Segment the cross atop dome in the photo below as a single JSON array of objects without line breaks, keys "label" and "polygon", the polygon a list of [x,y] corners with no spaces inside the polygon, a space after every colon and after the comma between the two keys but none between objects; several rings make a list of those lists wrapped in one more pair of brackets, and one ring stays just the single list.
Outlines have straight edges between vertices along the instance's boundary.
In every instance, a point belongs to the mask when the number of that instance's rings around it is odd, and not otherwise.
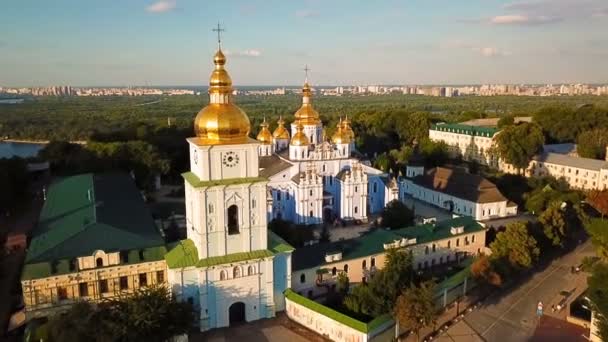
[{"label": "cross atop dome", "polygon": [[221,49],[221,32],[225,32],[225,28],[222,28],[219,22],[217,23],[217,27],[213,28],[212,31],[217,33],[218,48]]},{"label": "cross atop dome", "polygon": [[308,74],[311,69],[309,68],[307,64],[306,64],[303,70],[304,72],[305,70],[305,82],[308,82]]}]

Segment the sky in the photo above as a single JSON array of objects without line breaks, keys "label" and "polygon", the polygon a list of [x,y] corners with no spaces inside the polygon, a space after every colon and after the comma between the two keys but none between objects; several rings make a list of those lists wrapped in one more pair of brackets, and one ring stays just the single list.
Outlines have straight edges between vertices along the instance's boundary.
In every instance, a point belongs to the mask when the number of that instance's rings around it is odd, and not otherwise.
[{"label": "sky", "polygon": [[303,82],[305,64],[310,68],[310,81],[317,85],[391,84],[569,83],[573,82],[608,83],[608,1],[604,0],[350,0],[212,0],[4,0],[0,8],[0,86],[36,86],[59,85],[86,86],[181,85],[206,85],[212,66],[212,57],[217,47],[217,38],[212,29],[219,22],[224,28],[221,45],[228,56],[227,67],[235,85],[297,85]]}]

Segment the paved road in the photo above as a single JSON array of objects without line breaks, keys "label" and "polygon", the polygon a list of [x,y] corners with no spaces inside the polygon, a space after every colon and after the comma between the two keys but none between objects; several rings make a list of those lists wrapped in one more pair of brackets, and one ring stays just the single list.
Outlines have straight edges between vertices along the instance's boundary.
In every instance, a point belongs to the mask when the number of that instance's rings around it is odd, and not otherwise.
[{"label": "paved road", "polygon": [[[484,341],[519,342],[529,340],[533,334],[537,324],[536,307],[539,300],[545,304],[545,313],[559,317],[565,315],[565,310],[556,314],[551,314],[551,305],[560,300],[560,291],[576,289],[577,294],[586,286],[586,277],[585,273],[571,274],[570,269],[572,265],[578,265],[584,256],[595,255],[590,242],[588,241],[570,253],[554,261],[541,272],[535,274],[526,282],[516,287],[509,293],[498,298],[489,297],[484,303],[481,309],[475,311],[466,316],[465,321],[471,330],[475,331]],[[447,332],[456,336],[464,334],[450,330]],[[472,341],[478,341],[477,337],[465,340]]]}]

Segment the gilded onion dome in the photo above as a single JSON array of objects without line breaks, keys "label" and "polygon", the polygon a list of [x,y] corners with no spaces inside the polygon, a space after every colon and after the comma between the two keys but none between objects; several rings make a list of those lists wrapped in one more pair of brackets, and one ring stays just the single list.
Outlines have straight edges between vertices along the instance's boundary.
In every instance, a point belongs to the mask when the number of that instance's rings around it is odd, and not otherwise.
[{"label": "gilded onion dome", "polygon": [[278,125],[276,129],[275,129],[273,133],[273,137],[276,139],[290,139],[290,135],[288,131],[284,126],[285,121],[280,117],[279,116]]},{"label": "gilded onion dome", "polygon": [[318,112],[313,108],[312,103],[312,93],[311,88],[307,81],[306,81],[302,89],[302,105],[295,114],[295,119],[303,125],[320,125],[321,121]]},{"label": "gilded onion dome", "polygon": [[304,134],[303,129],[303,124],[298,121],[296,125],[296,132],[291,139],[290,144],[290,145],[297,146],[308,146],[310,143],[308,137]]},{"label": "gilded onion dome", "polygon": [[344,132],[348,137],[350,141],[353,141],[355,137],[354,131],[353,131],[351,126],[351,122],[348,118],[348,116],[346,116],[342,123],[342,127]]},{"label": "gilded onion dome", "polygon": [[340,120],[336,126],[337,128],[335,132],[332,137],[332,142],[335,144],[347,144],[351,141],[350,140],[346,132],[344,131],[343,126],[343,122],[340,118]]},{"label": "gilded onion dome", "polygon": [[194,124],[194,129],[200,144],[208,145],[223,144],[235,144],[247,142],[250,129],[250,122],[246,113],[232,102],[232,81],[224,66],[226,62],[226,57],[219,48],[214,57],[214,61],[215,67],[210,77],[209,88],[210,103],[197,114]]},{"label": "gilded onion dome", "polygon": [[261,124],[261,129],[256,138],[256,139],[264,144],[272,144],[272,135],[268,128],[269,126],[265,119],[265,117],[263,121]]}]

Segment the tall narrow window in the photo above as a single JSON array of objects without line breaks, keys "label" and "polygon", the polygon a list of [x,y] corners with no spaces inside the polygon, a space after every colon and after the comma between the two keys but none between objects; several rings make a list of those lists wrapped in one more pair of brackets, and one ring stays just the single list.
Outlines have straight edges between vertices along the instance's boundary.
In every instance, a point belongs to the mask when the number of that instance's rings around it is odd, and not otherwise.
[{"label": "tall narrow window", "polygon": [[224,271],[223,269],[220,273],[220,280],[226,280],[227,276],[225,269]]},{"label": "tall narrow window", "polygon": [[313,191],[312,188],[309,192],[310,196],[313,196]]},{"label": "tall narrow window", "polygon": [[59,300],[64,300],[68,298],[68,297],[67,289],[64,287],[59,286],[61,287],[57,287],[57,295]]},{"label": "tall narrow window", "polygon": [[347,273],[348,273],[348,264],[345,264],[344,267],[344,272]]},{"label": "tall narrow window", "polygon": [[128,289],[128,277],[126,276],[122,276],[119,278],[119,282],[120,290],[124,290]]},{"label": "tall narrow window", "polygon": [[235,266],[233,269],[233,278],[239,278],[241,275],[241,270],[239,266]]},{"label": "tall narrow window", "polygon": [[147,275],[146,273],[142,273],[140,274],[139,275],[139,286],[142,287],[147,286]]},{"label": "tall narrow window", "polygon": [[250,265],[248,268],[248,275],[253,275],[255,274],[255,270],[253,266]]},{"label": "tall narrow window", "polygon": [[103,259],[99,257],[96,260],[96,267],[103,267]]},{"label": "tall narrow window", "polygon": [[84,282],[78,284],[79,294],[80,297],[87,297],[88,295],[88,283]]},{"label": "tall narrow window", "polygon": [[99,281],[99,292],[102,293],[107,293],[108,291],[108,283],[106,279],[103,279]]},{"label": "tall narrow window", "polygon": [[238,213],[238,207],[235,205],[231,205],[228,209],[227,213],[228,215],[228,234],[231,235],[239,234]]},{"label": "tall narrow window", "polygon": [[306,278],[304,273],[302,273],[300,277],[300,283],[304,283],[306,282]]},{"label": "tall narrow window", "polygon": [[366,269],[366,261],[365,258],[362,262],[362,269]]},{"label": "tall narrow window", "polygon": [[358,212],[358,208],[356,205],[354,208],[354,213],[357,214]]},{"label": "tall narrow window", "polygon": [[312,217],[313,217],[313,213],[312,209],[309,213],[309,216]]},{"label": "tall narrow window", "polygon": [[277,201],[281,201],[281,192],[279,191],[276,192],[276,197]]},{"label": "tall narrow window", "polygon": [[375,259],[373,256],[371,259],[371,267],[375,267]]},{"label": "tall narrow window", "polygon": [[161,270],[156,272],[156,277],[157,283],[161,283],[164,282],[164,271]]},{"label": "tall narrow window", "polygon": [[256,200],[254,199],[253,198],[251,204],[252,202],[252,208],[255,209],[256,207]]}]

